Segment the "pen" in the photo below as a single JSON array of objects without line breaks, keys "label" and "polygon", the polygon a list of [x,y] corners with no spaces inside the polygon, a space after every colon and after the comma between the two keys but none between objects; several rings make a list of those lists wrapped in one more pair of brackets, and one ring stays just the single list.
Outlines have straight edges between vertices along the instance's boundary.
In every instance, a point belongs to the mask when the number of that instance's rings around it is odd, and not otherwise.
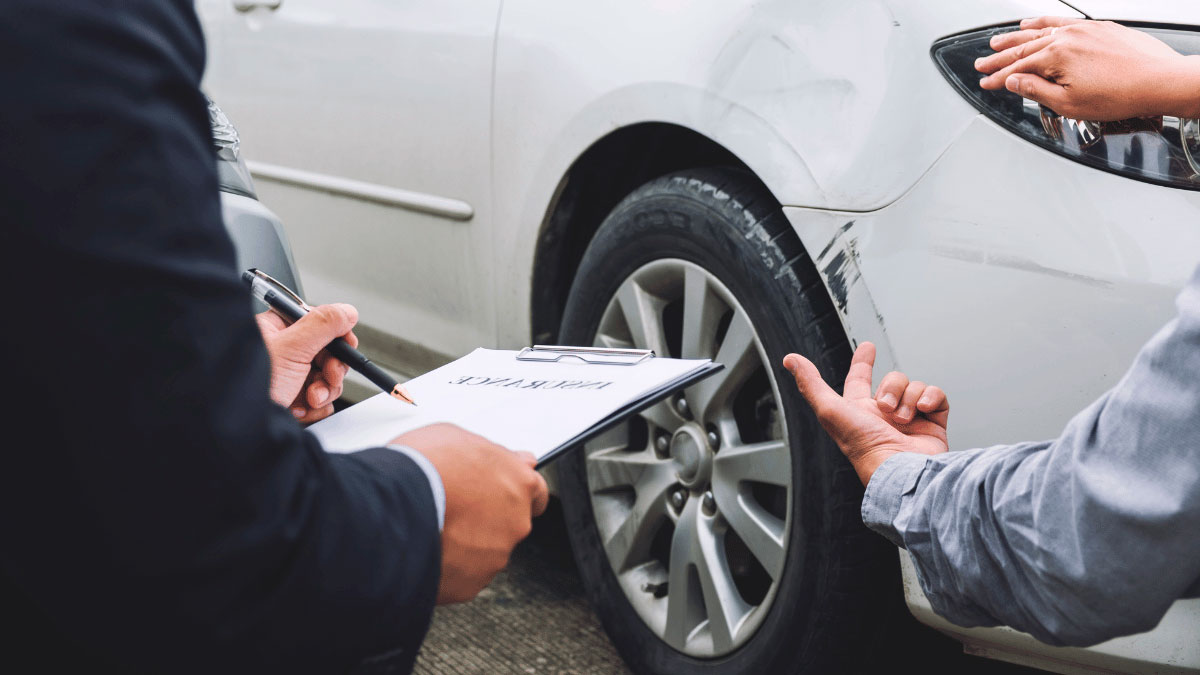
[{"label": "pen", "polygon": [[[290,324],[296,322],[312,309],[294,292],[267,274],[257,269],[250,269],[242,273],[242,278],[249,285],[252,295],[262,301],[273,311]],[[326,347],[329,353],[355,371],[359,373],[396,399],[415,406],[415,402],[404,387],[360,352],[351,346],[342,338],[337,338]]]}]

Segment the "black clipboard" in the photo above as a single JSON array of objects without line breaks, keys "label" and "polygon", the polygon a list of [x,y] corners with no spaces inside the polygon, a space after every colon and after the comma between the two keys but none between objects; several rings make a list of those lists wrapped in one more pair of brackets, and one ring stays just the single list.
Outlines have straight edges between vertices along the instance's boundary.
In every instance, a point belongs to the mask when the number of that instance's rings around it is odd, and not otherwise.
[{"label": "black clipboard", "polygon": [[[686,388],[724,369],[724,365],[711,362],[693,371],[687,373],[648,392],[637,399],[626,404],[606,417],[542,456],[536,465],[540,469],[561,455],[623,422],[632,416],[660,402],[679,390]],[[594,365],[619,365],[634,368],[638,365],[656,357],[652,350],[538,345],[524,349],[514,357],[520,361],[554,363],[566,360],[575,360]]]}]

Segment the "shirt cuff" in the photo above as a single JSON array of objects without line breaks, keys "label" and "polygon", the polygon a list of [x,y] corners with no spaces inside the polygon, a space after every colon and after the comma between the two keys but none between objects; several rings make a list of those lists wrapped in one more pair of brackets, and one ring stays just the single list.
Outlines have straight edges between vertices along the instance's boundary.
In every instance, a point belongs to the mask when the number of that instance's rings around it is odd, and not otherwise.
[{"label": "shirt cuff", "polygon": [[434,499],[437,513],[439,532],[444,528],[446,501],[444,485],[436,468],[429,459],[420,453],[406,446],[396,445],[388,445],[389,449],[403,453],[415,462],[425,474],[429,483]]},{"label": "shirt cuff", "polygon": [[906,548],[903,539],[903,533],[896,528],[894,522],[901,506],[903,497],[912,492],[927,465],[929,457],[919,453],[900,452],[886,459],[874,472],[866,488],[861,509],[861,514],[864,524],[881,535],[900,548]]}]

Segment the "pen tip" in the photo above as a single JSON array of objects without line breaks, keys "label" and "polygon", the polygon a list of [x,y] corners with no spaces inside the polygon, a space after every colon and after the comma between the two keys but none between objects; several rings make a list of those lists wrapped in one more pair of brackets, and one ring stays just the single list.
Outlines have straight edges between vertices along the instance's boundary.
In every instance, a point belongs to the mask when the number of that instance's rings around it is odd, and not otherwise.
[{"label": "pen tip", "polygon": [[417,407],[416,403],[411,396],[403,386],[397,384],[394,389],[390,393],[390,395],[399,400]]}]

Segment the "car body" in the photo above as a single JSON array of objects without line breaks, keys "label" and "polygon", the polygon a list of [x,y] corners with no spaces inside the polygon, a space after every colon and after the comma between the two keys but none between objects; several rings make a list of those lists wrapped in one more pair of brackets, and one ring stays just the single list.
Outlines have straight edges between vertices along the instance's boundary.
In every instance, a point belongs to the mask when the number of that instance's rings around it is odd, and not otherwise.
[{"label": "car body", "polygon": [[[211,51],[206,86],[235,114],[259,163],[250,163],[262,192],[287,222],[313,300],[355,302],[364,318],[366,335],[410,373],[483,346],[514,348],[555,338],[571,278],[599,217],[645,179],[732,155],[770,189],[819,272],[850,342],[875,341],[880,374],[898,368],[944,387],[955,400],[951,439],[955,450],[1056,436],[1071,416],[1117,382],[1142,344],[1173,316],[1173,298],[1200,261],[1200,192],[1159,185],[1088,167],[1022,139],[982,113],[951,86],[930,57],[931,46],[944,38],[1040,15],[1065,15],[1200,28],[1200,8],[1168,0],[1001,0],[925,3],[884,0],[620,0],[596,5],[528,0],[234,2],[199,0]],[[1200,671],[1200,600],[1178,601],[1157,630],[1084,649],[1054,648],[1010,629],[962,629],[934,615],[903,552],[905,600],[917,618],[961,640],[970,652],[1064,672],[1101,670]]]},{"label": "car body", "polygon": [[257,267],[290,288],[303,292],[287,235],[278,216],[259,201],[251,178],[240,152],[240,138],[235,128],[218,106],[209,99],[209,114],[217,153],[219,194],[224,225],[234,245],[238,271]]}]

